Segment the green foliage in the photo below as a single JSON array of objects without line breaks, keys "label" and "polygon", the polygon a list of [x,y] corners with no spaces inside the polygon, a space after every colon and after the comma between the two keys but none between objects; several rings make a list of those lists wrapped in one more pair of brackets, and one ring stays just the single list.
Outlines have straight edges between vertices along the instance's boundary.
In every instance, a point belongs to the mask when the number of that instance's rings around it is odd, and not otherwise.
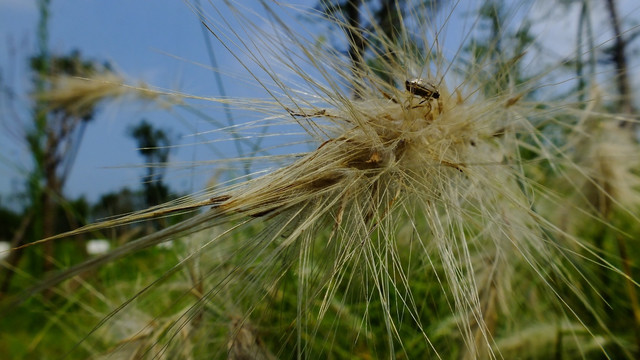
[{"label": "green foliage", "polygon": [[10,241],[15,234],[19,227],[22,218],[21,214],[15,212],[15,211],[0,205],[0,241]]}]

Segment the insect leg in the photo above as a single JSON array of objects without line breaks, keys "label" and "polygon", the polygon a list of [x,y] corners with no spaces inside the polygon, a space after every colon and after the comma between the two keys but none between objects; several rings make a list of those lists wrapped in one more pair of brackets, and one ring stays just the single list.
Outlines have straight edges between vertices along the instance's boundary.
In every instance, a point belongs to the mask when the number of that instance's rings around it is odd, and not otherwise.
[{"label": "insect leg", "polygon": [[327,110],[326,109],[322,109],[314,112],[307,113],[303,111],[295,111],[291,108],[285,107],[285,109],[289,114],[295,118],[312,118],[316,117],[337,118],[341,118],[338,116],[329,114]]}]

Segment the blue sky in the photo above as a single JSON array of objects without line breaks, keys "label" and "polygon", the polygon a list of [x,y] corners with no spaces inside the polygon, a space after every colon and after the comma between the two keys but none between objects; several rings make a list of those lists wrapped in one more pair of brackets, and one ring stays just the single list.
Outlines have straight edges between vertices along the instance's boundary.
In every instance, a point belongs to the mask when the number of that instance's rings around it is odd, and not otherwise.
[{"label": "blue sky", "polygon": [[[137,1],[123,0],[52,0],[49,47],[54,54],[66,54],[78,48],[86,58],[111,62],[120,73],[133,80],[141,80],[155,86],[205,96],[219,96],[213,72],[207,67],[210,63],[198,18],[183,1],[171,0]],[[140,166],[144,160],[137,154],[135,142],[126,135],[127,128],[145,118],[162,128],[170,129],[176,144],[181,145],[197,142],[195,138],[187,136],[194,132],[211,130],[210,125],[198,121],[189,123],[182,121],[183,113],[160,110],[149,104],[122,101],[105,105],[87,128],[78,156],[65,188],[65,195],[72,197],[84,195],[93,200],[101,194],[127,186],[137,188],[144,171]],[[30,120],[27,92],[30,76],[25,61],[36,49],[35,31],[38,19],[35,0],[0,0],[0,71],[3,86],[8,86],[18,94],[10,110],[0,108],[0,195],[4,198],[23,189],[24,173],[29,170],[30,160],[20,132]],[[577,17],[570,12],[554,11],[552,3],[545,6],[513,6],[536,19],[535,31],[544,41],[544,45],[559,61],[570,52]],[[216,41],[211,39],[220,69],[232,75],[222,78],[229,96],[252,97],[256,95],[256,88],[247,86],[237,79],[247,77],[238,61]],[[474,13],[472,2],[461,1],[455,5],[458,18],[451,19],[442,35],[457,44],[444,49],[453,53],[473,22],[467,15]],[[181,192],[199,191],[213,174],[211,167],[201,167],[183,172],[169,172],[171,188]],[[214,159],[218,156],[208,146],[185,146],[172,153],[172,163]],[[619,4],[624,21],[634,22],[640,6],[635,0],[621,0]],[[236,156],[232,144],[217,144],[219,150],[229,157]],[[208,2],[203,0],[207,16],[230,19],[230,14],[215,14]],[[594,23],[601,27],[606,25],[606,11],[596,11]],[[222,122],[226,122],[223,112],[210,110],[204,105],[203,109]],[[293,2],[302,7],[316,4],[318,0],[302,0]],[[611,37],[606,30],[598,33],[600,42]],[[632,73],[638,74],[637,61],[632,64]],[[243,24],[234,23],[239,31],[245,30]]]},{"label": "blue sky", "polygon": [[[141,80],[154,86],[205,96],[219,96],[219,91],[212,71],[196,64],[210,64],[198,18],[184,2],[172,0],[146,1],[112,0],[106,1],[53,0],[51,4],[50,35],[50,49],[55,54],[66,54],[78,48],[86,58],[111,62],[120,73],[133,80]],[[195,142],[193,138],[185,137],[195,131],[208,131],[204,124],[199,129],[180,121],[180,117],[141,103],[128,103],[124,101],[105,105],[94,120],[87,127],[76,162],[65,187],[65,194],[72,197],[85,195],[93,200],[103,193],[120,189],[124,186],[137,187],[144,170],[134,166],[143,164],[143,159],[137,154],[135,141],[126,136],[126,129],[145,117],[161,128],[170,129],[176,144]],[[26,67],[26,58],[34,53],[36,48],[35,31],[38,19],[35,1],[17,0],[0,0],[0,69],[4,84],[18,93],[14,106],[20,110],[19,116],[9,116],[3,111],[2,128],[0,137],[2,152],[0,159],[0,193],[4,197],[23,188],[23,173],[29,170],[30,159],[19,132],[24,128],[15,121],[29,122],[27,90],[30,76]],[[193,183],[192,172],[175,175],[170,179],[172,188],[184,192],[198,191],[211,174],[204,173]],[[208,160],[216,156],[205,147],[185,146],[172,153],[172,161]],[[242,69],[235,59],[216,40],[212,39],[218,63],[226,72],[239,73]],[[227,94],[233,96],[252,96],[240,83],[227,77],[223,79]],[[233,148],[227,145],[218,146],[231,157],[235,156]],[[225,118],[220,113],[211,115],[225,123]],[[316,1],[305,1],[310,5]],[[204,7],[211,7],[203,1]]]}]

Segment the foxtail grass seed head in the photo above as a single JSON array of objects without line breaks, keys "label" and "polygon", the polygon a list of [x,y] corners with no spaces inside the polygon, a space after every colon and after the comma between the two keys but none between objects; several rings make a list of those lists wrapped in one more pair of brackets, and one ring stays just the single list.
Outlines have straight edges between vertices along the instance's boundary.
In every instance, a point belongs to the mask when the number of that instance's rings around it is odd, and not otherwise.
[{"label": "foxtail grass seed head", "polygon": [[[631,357],[635,350],[625,347],[630,337],[616,331],[604,317],[610,300],[601,295],[596,273],[636,288],[638,284],[608,252],[579,229],[572,214],[598,220],[613,238],[628,239],[640,229],[634,210],[638,203],[637,141],[617,125],[617,115],[557,97],[547,101],[540,94],[553,70],[525,73],[535,62],[526,55],[536,47],[528,42],[511,52],[500,48],[523,37],[507,36],[508,28],[494,30],[499,39],[466,42],[457,49],[445,49],[443,30],[447,25],[434,5],[415,4],[405,10],[389,10],[400,17],[390,32],[374,21],[374,8],[367,2],[356,11],[370,26],[353,23],[328,2],[321,2],[328,10],[321,15],[312,9],[302,13],[319,21],[329,21],[348,35],[349,56],[334,50],[283,16],[293,5],[259,1],[268,22],[240,3],[225,1],[227,8],[193,6],[210,35],[228,49],[266,99],[207,98],[117,85],[123,81],[90,81],[88,90],[68,78],[57,92],[46,95],[49,102],[72,112],[120,91],[142,90],[149,97],[179,98],[182,107],[189,102],[208,101],[252,113],[256,121],[231,126],[233,136],[300,129],[314,143],[308,152],[293,154],[281,165],[151,209],[85,227],[44,241],[190,211],[188,220],[152,233],[66,270],[25,294],[23,298],[87,270],[114,263],[145,248],[171,241],[175,255],[156,277],[140,285],[95,328],[117,326],[126,311],[149,311],[150,321],[143,329],[123,331],[118,348],[133,348],[136,357],[167,356],[249,358],[439,358],[443,359],[559,358],[575,351],[585,358],[609,352]],[[601,208],[604,199],[631,219],[624,225],[610,226],[609,211],[591,212],[584,207]],[[245,165],[283,157],[257,155],[240,160]],[[451,18],[463,2],[441,8]],[[188,343],[189,355],[176,345]],[[92,341],[93,330],[81,343]]]},{"label": "foxtail grass seed head", "polygon": [[174,94],[162,93],[151,89],[143,82],[139,82],[135,85],[126,84],[124,77],[109,71],[98,73],[89,73],[85,76],[57,75],[50,79],[51,87],[41,92],[34,94],[37,100],[47,104],[52,111],[61,112],[69,116],[81,118],[88,117],[100,103],[128,98],[132,100],[141,100],[156,103],[160,108],[175,106],[181,103],[180,97]]}]

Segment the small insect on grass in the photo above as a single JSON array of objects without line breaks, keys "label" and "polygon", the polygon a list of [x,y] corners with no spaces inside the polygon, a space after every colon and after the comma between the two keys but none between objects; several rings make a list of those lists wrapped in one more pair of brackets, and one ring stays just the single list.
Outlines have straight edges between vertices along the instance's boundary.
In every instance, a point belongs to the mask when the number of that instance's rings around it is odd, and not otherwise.
[{"label": "small insect on grass", "polygon": [[441,113],[442,111],[442,103],[440,99],[440,94],[436,85],[429,81],[419,78],[414,79],[405,81],[405,87],[407,91],[413,94],[422,98],[420,102],[415,106],[419,106],[426,102],[430,105],[430,99],[437,99],[438,108],[438,112]]},{"label": "small insect on grass", "polygon": [[415,95],[422,97],[426,101],[430,99],[430,98],[439,99],[440,94],[436,86],[432,83],[420,78],[409,80],[405,80],[405,86],[406,90]]}]

